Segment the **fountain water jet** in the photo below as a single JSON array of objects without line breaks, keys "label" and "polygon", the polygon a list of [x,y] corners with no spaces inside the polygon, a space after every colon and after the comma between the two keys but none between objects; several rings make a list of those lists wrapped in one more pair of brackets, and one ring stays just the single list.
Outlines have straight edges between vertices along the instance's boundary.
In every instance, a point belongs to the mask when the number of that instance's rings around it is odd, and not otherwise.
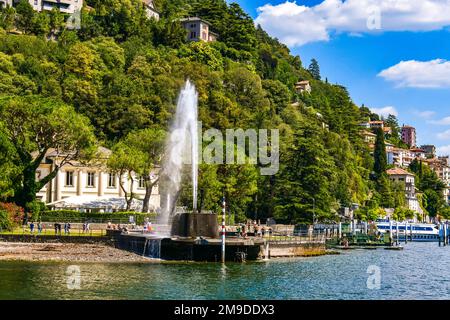
[{"label": "fountain water jet", "polygon": [[[197,209],[198,160],[198,125],[197,121],[198,117],[198,95],[194,86],[188,79],[183,89],[181,90],[177,105],[175,117],[171,126],[165,149],[166,155],[162,167],[161,180],[164,185],[161,191],[166,194],[162,198],[163,200],[161,213],[158,218],[158,224],[163,225],[168,225],[170,230],[171,219],[175,211],[176,203],[181,190],[183,164],[190,164],[193,193],[193,207],[194,213]],[[165,235],[170,237],[170,234]]]}]

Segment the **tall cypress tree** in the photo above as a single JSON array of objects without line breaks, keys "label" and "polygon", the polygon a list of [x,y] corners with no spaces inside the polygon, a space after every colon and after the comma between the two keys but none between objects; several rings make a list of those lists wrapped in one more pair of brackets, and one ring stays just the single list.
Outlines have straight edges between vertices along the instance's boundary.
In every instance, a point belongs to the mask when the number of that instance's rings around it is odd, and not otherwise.
[{"label": "tall cypress tree", "polygon": [[387,159],[386,148],[383,129],[379,128],[376,131],[376,140],[374,154],[374,171],[377,177],[378,178],[382,176],[386,171],[387,167]]},{"label": "tall cypress tree", "polygon": [[317,80],[321,80],[320,69],[319,65],[317,60],[313,58],[309,66],[308,70],[313,77],[313,78]]}]

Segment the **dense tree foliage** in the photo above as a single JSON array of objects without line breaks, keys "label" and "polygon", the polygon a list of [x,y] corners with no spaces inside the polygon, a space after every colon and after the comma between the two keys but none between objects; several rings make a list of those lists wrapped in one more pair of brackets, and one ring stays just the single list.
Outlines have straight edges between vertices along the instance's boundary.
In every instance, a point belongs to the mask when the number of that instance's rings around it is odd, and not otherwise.
[{"label": "dense tree foliage", "polygon": [[[55,177],[61,167],[72,160],[83,157],[87,159],[95,150],[95,138],[88,119],[75,111],[72,107],[51,99],[31,95],[23,97],[6,97],[0,99],[0,126],[3,130],[2,134],[9,140],[8,152],[16,169],[11,179],[14,192],[12,196],[15,203],[28,210],[30,205],[35,201],[36,193]],[[52,171],[44,177],[37,177],[37,169],[50,150],[57,160],[54,164]]]},{"label": "dense tree foliage", "polygon": [[[310,222],[314,217],[318,220],[335,219],[338,208],[355,204],[371,206],[372,211],[363,213],[365,217],[374,218],[378,205],[400,203],[382,171],[386,168],[382,155],[381,141],[375,157],[376,180],[370,180],[370,174],[374,167],[374,159],[359,133],[358,123],[378,117],[367,108],[355,106],[345,87],[321,81],[319,65],[314,59],[308,70],[304,68],[300,57],[291,55],[287,47],[271,37],[246,14],[239,5],[221,0],[156,0],[155,4],[161,13],[160,21],[147,18],[142,0],[87,0],[88,9],[83,8],[81,29],[67,30],[59,12],[31,12],[26,0],[15,8],[5,8],[0,13],[0,66],[1,121],[0,126],[0,188],[2,198],[15,200],[21,206],[34,199],[30,196],[47,181],[34,182],[34,171],[45,150],[59,146],[60,140],[48,139],[50,133],[64,134],[64,149],[82,150],[92,144],[91,124],[98,142],[114,151],[108,165],[115,171],[131,180],[133,172],[146,176],[160,158],[161,129],[167,128],[174,112],[178,93],[187,77],[194,82],[199,93],[199,116],[204,129],[255,128],[280,129],[280,171],[275,176],[261,176],[256,165],[200,165],[199,207],[206,210],[219,210],[222,193],[226,196],[230,213],[238,219],[275,217],[285,222]],[[188,16],[198,16],[208,21],[219,37],[215,43],[186,43],[186,32],[177,19]],[[309,80],[313,89],[309,95],[295,92],[295,82]],[[179,204],[190,205],[190,198],[182,195]],[[124,188],[128,204],[136,197]],[[16,142],[11,140],[23,126],[24,131]],[[45,128],[46,138],[42,137],[36,128]],[[37,158],[30,155],[34,151],[40,151]],[[148,143],[152,146],[150,152],[143,144]]]}]

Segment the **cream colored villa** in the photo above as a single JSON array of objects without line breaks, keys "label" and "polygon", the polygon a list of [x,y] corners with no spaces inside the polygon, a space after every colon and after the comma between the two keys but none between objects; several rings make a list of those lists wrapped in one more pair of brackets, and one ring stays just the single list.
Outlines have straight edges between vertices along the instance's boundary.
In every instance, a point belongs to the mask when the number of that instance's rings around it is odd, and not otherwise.
[{"label": "cream colored villa", "polygon": [[[60,202],[65,199],[71,199],[71,202],[83,203],[83,199],[89,200],[98,199],[104,200],[109,198],[113,199],[124,198],[124,193],[119,184],[119,176],[109,171],[105,164],[107,159],[111,153],[110,149],[100,148],[99,151],[101,159],[98,159],[95,164],[91,163],[73,162],[64,165],[60,168],[56,177],[37,193],[37,198],[48,205]],[[52,151],[48,153],[38,169],[36,178],[41,179],[49,174],[62,159],[56,155],[56,153]],[[145,194],[144,178],[134,175],[134,182],[133,191],[138,199],[143,199]],[[160,198],[158,185],[154,186],[150,200],[150,211],[158,211],[160,207]],[[121,177],[126,190],[130,191],[131,182],[125,177]],[[104,211],[114,211],[126,209],[121,207],[116,206],[109,208],[104,208]],[[157,179],[157,172],[152,172],[152,179]]]},{"label": "cream colored villa", "polygon": [[[50,11],[54,8],[58,9],[64,13],[72,14],[78,11],[80,11],[83,6],[83,0],[29,0],[30,5],[32,6],[34,10],[39,11]],[[12,6],[18,3],[20,1],[14,0],[0,0],[0,7]]]}]

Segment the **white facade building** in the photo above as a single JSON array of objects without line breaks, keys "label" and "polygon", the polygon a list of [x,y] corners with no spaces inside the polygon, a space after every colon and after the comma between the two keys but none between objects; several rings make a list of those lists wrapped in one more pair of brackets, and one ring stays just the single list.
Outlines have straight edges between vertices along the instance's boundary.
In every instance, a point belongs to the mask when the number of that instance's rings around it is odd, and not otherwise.
[{"label": "white facade building", "polygon": [[303,92],[311,93],[312,89],[309,81],[305,80],[304,81],[300,81],[295,84],[295,88],[297,93],[305,93]]},{"label": "white facade building", "polygon": [[406,149],[397,148],[393,148],[389,150],[387,150],[387,158],[388,164],[403,168],[407,168],[416,157],[416,154],[410,150]]},{"label": "white facade building", "polygon": [[405,187],[405,194],[408,208],[411,210],[423,215],[423,211],[421,208],[416,194],[415,183],[415,175],[403,169],[398,168],[386,170],[390,180],[396,182],[404,183]]},{"label": "white facade building", "polygon": [[49,11],[56,7],[63,13],[73,14],[74,13],[80,11],[83,6],[83,0],[29,0],[30,4],[33,6],[35,10],[40,11],[46,10]]},{"label": "white facade building", "polygon": [[[83,0],[28,0],[30,4],[34,10],[40,12],[44,10],[51,11],[55,7],[59,9],[63,13],[72,14],[78,11],[80,11],[83,6]],[[0,0],[0,7],[8,5],[9,6],[15,5],[20,1],[16,0]]]},{"label": "white facade building", "polygon": [[211,24],[208,22],[198,17],[189,17],[180,20],[183,26],[186,30],[186,37],[187,41],[192,42],[204,41],[205,42],[212,42],[217,41],[218,35],[211,31]]},{"label": "white facade building", "polygon": [[[102,198],[109,197],[113,198],[124,197],[124,193],[119,183],[119,179],[122,179],[125,189],[130,193],[131,183],[125,176],[120,177],[116,174],[109,171],[105,164],[107,158],[110,154],[110,150],[101,147],[101,152],[104,158],[99,160],[97,164],[87,164],[80,162],[73,162],[63,165],[59,170],[55,178],[53,179],[37,193],[37,198],[47,204],[57,202],[66,198],[81,197],[97,197]],[[51,173],[60,160],[50,152],[46,157],[37,170],[37,179],[41,179]],[[133,174],[133,192],[138,198],[143,199],[146,191],[143,178]],[[160,199],[158,183],[153,188],[150,200],[150,211],[156,211],[160,209]],[[150,175],[153,180],[157,179],[157,170]]]}]

